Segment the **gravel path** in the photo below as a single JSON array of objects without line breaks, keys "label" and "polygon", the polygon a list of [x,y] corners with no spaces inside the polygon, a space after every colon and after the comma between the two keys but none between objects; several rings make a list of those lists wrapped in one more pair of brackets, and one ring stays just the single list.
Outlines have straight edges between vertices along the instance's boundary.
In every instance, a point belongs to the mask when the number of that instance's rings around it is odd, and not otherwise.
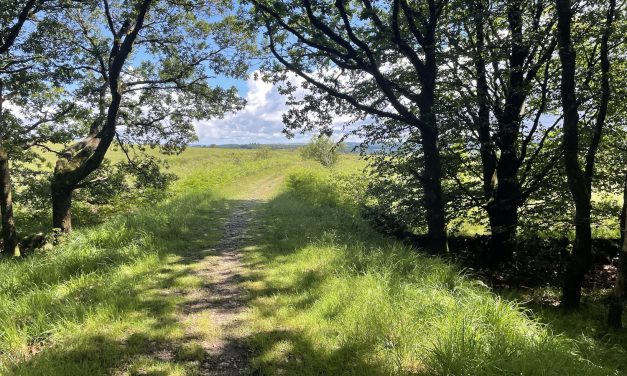
[{"label": "gravel path", "polygon": [[249,352],[243,340],[239,329],[242,324],[241,316],[246,308],[245,292],[241,286],[243,269],[241,249],[247,242],[246,232],[252,216],[252,211],[260,201],[248,200],[238,205],[225,225],[223,238],[212,250],[212,261],[198,271],[199,275],[211,283],[207,284],[200,296],[184,308],[184,312],[188,314],[203,310],[209,312],[215,325],[220,329],[222,336],[214,341],[203,345],[208,354],[201,366],[201,375],[219,375],[230,376],[248,374]]},{"label": "gravel path", "polygon": [[[246,292],[242,286],[244,269],[242,249],[250,243],[248,231],[253,220],[255,208],[268,200],[282,181],[282,175],[265,177],[250,188],[243,188],[230,215],[225,221],[221,240],[213,247],[193,256],[197,265],[192,272],[204,281],[203,288],[191,295],[180,309],[179,321],[187,321],[195,315],[200,314],[208,315],[216,329],[216,336],[210,340],[203,341],[202,346],[206,354],[200,365],[200,375],[219,376],[249,375],[250,352],[245,342],[246,328],[244,317],[247,307]],[[194,327],[187,329],[191,338]]]}]

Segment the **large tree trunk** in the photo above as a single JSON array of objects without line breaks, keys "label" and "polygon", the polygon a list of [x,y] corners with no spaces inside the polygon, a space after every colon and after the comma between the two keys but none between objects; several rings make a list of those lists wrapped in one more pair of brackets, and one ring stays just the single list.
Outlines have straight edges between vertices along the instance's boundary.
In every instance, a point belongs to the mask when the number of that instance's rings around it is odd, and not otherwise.
[{"label": "large tree trunk", "polygon": [[442,176],[437,139],[437,132],[423,132],[422,137],[422,143],[425,162],[424,178],[423,185],[427,217],[429,248],[434,254],[445,254],[448,250],[446,229],[445,208],[441,180]]},{"label": "large tree trunk", "polygon": [[58,182],[58,180],[53,180],[53,183],[51,187],[51,192],[53,212],[53,228],[59,229],[63,232],[68,233],[72,231],[72,222],[71,211],[73,190],[69,187],[63,185]]},{"label": "large tree trunk", "polygon": [[499,187],[495,193],[495,197],[489,202],[487,211],[489,218],[491,234],[490,243],[490,251],[488,265],[493,268],[511,259],[516,249],[516,236],[518,224],[518,210],[519,206],[518,185],[514,183],[509,188]]},{"label": "large tree trunk", "polygon": [[[0,136],[0,213],[2,225],[3,250],[5,255],[9,255],[20,256],[20,251],[18,245],[12,202],[12,187],[8,153],[2,143],[2,139]],[[0,80],[0,134],[5,135],[7,131],[4,115],[4,104],[5,100],[4,93],[4,82]]]},{"label": "large tree trunk", "polygon": [[[437,66],[435,44],[435,28],[429,31],[426,36],[427,44],[424,48],[425,54],[425,70],[421,76],[421,99],[418,104],[420,114],[422,145],[425,165],[423,180],[424,198],[427,216],[429,250],[435,254],[444,254],[448,252],[444,196],[442,188],[442,171],[439,144],[439,134],[436,114],[434,112]],[[435,15],[431,16],[436,19]]]},{"label": "large tree trunk", "polygon": [[578,160],[579,137],[578,133],[579,117],[575,89],[576,57],[571,38],[571,5],[570,0],[556,0],[556,6],[558,21],[558,35],[559,55],[561,63],[561,97],[564,116],[563,125],[563,140],[565,167],[568,185],[575,204],[575,242],[570,261],[567,266],[562,292],[561,303],[562,307],[569,309],[577,308],[580,301],[583,278],[589,267],[587,261],[591,259],[590,212],[590,194],[587,189],[583,171]]},{"label": "large tree trunk", "polygon": [[[55,167],[52,178],[51,188],[52,212],[52,220],[53,228],[60,230],[61,232],[68,233],[72,231],[72,217],[71,210],[73,193],[80,185],[93,171],[99,167],[110,144],[110,140],[103,139],[97,136],[88,136],[86,139],[74,144],[64,151],[57,161]],[[103,130],[110,125],[105,124]],[[100,134],[105,133],[101,130]]]},{"label": "large tree trunk", "polygon": [[516,249],[516,236],[518,225],[518,212],[521,201],[518,174],[520,164],[517,153],[516,139],[519,133],[520,121],[519,117],[512,112],[501,119],[501,123],[498,142],[501,153],[497,163],[495,171],[491,179],[492,195],[487,204],[487,211],[489,218],[491,232],[490,253],[488,264],[492,267],[496,267],[503,262],[510,260]]},{"label": "large tree trunk", "polygon": [[[516,147],[516,136],[518,135],[519,119],[517,115],[505,119],[505,125],[500,133],[500,147],[501,153],[496,170],[496,178],[493,182],[494,190],[493,196],[487,205],[490,223],[491,233],[490,259],[489,264],[494,267],[511,258],[516,248],[516,235],[518,224],[518,211],[520,203],[520,186],[518,178],[518,172],[519,164]],[[509,130],[508,134],[504,134]]]},{"label": "large tree trunk", "polygon": [[584,278],[591,266],[592,260],[592,244],[590,218],[591,205],[589,200],[582,200],[576,204],[575,223],[575,240],[570,260],[567,267],[562,291],[561,304],[564,309],[573,309],[579,306]]},{"label": "large tree trunk", "polygon": [[564,115],[563,126],[563,140],[565,167],[568,185],[575,204],[575,242],[570,261],[567,266],[562,292],[561,304],[564,309],[573,309],[579,306],[583,279],[590,266],[591,254],[590,203],[590,194],[583,171],[579,162],[579,116],[575,89],[576,57],[571,38],[571,5],[570,0],[556,0],[556,7],[558,18],[558,35],[559,55],[562,69],[561,80],[561,98]]},{"label": "large tree trunk", "polygon": [[605,25],[601,39],[600,55],[601,65],[601,89],[598,109],[590,143],[585,154],[585,164],[583,168],[579,161],[579,116],[576,89],[576,75],[577,61],[571,35],[572,12],[570,0],[556,0],[557,22],[557,37],[561,67],[561,99],[564,116],[563,125],[563,141],[565,168],[568,186],[575,204],[575,242],[570,261],[567,266],[562,293],[561,306],[566,309],[573,309],[579,306],[584,278],[592,263],[591,212],[591,196],[596,154],[600,143],[610,96],[609,73],[610,66],[609,55],[609,39],[615,11],[615,0],[610,0]]},{"label": "large tree trunk", "polygon": [[10,255],[19,256],[20,252],[18,242],[12,204],[12,187],[8,154],[0,145],[0,214],[2,218],[2,227],[3,249],[5,255]]},{"label": "large tree trunk", "polygon": [[608,326],[615,328],[622,328],[622,314],[625,300],[627,299],[627,172],[625,178],[624,194],[623,201],[624,199],[621,215],[621,242],[622,246],[618,256],[617,274],[615,283],[610,300],[608,315]]}]

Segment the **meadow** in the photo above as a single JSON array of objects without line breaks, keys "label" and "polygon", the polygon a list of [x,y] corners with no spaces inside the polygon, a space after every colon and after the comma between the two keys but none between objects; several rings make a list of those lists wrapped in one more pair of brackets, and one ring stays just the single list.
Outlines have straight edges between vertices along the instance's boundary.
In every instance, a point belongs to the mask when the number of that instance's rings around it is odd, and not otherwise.
[{"label": "meadow", "polygon": [[182,319],[180,313],[189,296],[207,284],[193,272],[199,268],[199,258],[221,239],[224,220],[262,185],[273,189],[252,213],[251,235],[242,250],[245,269],[241,283],[245,289],[247,309],[240,330],[251,350],[250,373],[269,375],[627,375],[627,333],[603,328],[603,303],[586,305],[580,312],[566,315],[549,306],[542,306],[522,300],[520,295],[497,293],[457,266],[378,233],[361,216],[359,204],[364,187],[363,162],[353,155],[344,155],[334,168],[325,168],[312,161],[303,161],[297,152],[190,148],[181,155],[168,157],[169,169],[179,177],[163,202],[121,206],[100,224],[78,219],[82,226],[56,244],[24,258],[0,261],[0,373],[10,375],[199,375],[205,356],[203,343],[224,335],[211,317],[202,311]]}]

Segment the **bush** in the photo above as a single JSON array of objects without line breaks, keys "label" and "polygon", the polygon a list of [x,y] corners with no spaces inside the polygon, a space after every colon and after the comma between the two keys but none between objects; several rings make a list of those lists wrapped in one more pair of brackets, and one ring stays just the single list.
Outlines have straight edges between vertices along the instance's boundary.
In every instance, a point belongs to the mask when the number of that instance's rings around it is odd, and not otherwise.
[{"label": "bush", "polygon": [[338,161],[339,153],[343,150],[344,146],[342,143],[336,144],[329,136],[323,135],[312,138],[308,144],[301,149],[301,156],[305,159],[314,160],[321,163],[324,167],[331,167]]}]

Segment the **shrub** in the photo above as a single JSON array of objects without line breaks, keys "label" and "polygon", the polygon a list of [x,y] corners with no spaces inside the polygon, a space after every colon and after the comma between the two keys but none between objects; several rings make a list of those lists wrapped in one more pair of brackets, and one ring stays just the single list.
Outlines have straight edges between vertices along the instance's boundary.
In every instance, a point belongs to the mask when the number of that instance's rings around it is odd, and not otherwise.
[{"label": "shrub", "polygon": [[301,149],[301,154],[304,159],[314,160],[321,163],[324,167],[331,167],[338,161],[339,153],[343,150],[344,146],[342,143],[336,144],[329,136],[323,135],[312,138],[308,144]]}]

